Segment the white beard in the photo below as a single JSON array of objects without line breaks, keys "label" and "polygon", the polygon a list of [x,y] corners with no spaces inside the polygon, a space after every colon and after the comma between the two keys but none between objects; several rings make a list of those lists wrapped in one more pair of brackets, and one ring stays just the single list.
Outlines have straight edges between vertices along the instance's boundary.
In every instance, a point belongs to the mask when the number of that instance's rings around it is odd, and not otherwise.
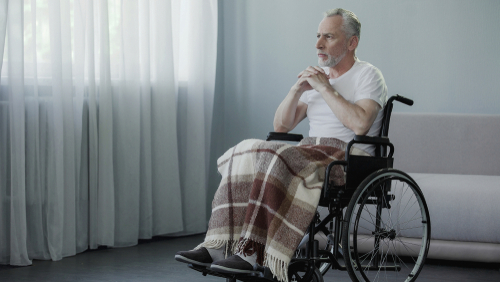
[{"label": "white beard", "polygon": [[319,66],[324,67],[334,67],[344,58],[347,53],[347,47],[342,54],[336,57],[328,54],[325,54],[328,56],[326,61],[321,60],[321,58],[318,58],[318,62]]}]

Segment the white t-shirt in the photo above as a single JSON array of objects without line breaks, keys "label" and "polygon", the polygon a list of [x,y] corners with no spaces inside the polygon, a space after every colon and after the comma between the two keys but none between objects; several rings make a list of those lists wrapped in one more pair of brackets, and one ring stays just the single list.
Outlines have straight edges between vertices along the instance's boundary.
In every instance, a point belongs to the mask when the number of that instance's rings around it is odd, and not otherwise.
[{"label": "white t-shirt", "polygon": [[[363,99],[371,99],[377,102],[381,107],[376,119],[367,134],[369,136],[378,136],[382,123],[383,113],[383,109],[387,101],[387,88],[382,73],[374,66],[367,62],[356,60],[354,64],[346,73],[337,78],[328,80],[334,89],[348,101],[354,103]],[[309,137],[333,137],[344,141],[348,143],[353,139],[355,135],[353,131],[342,124],[327,104],[320,93],[313,89],[302,94],[300,101],[308,105],[307,111],[307,115],[310,125]],[[375,150],[374,146],[362,144],[356,144],[357,147],[373,155]],[[329,72],[329,67],[324,68],[327,75]]]}]

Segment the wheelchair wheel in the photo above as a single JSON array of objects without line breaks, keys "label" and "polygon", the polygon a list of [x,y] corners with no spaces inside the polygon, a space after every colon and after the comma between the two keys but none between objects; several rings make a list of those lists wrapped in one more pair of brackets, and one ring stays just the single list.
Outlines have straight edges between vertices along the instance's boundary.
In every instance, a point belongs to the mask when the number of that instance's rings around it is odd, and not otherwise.
[{"label": "wheelchair wheel", "polygon": [[[332,243],[334,239],[333,240],[333,235],[332,230],[327,228],[323,230],[317,230],[318,234],[314,237],[319,241],[319,251],[318,256],[323,259],[329,258],[329,254],[334,254],[334,247]],[[330,262],[321,261],[323,262],[317,262],[316,266],[320,272],[323,276],[327,273],[331,266]],[[295,258],[302,258],[300,259],[306,258],[306,250],[305,246],[299,245],[294,255]],[[338,248],[338,253],[337,257],[342,257],[342,250],[341,252],[342,247],[340,242]],[[308,233],[306,233],[303,240],[308,240]],[[321,221],[319,220],[315,223],[317,224]],[[319,238],[315,237],[319,234],[320,236]]]},{"label": "wheelchair wheel", "polygon": [[[325,262],[320,264],[318,269],[323,276],[327,273],[331,266],[331,263],[327,262]],[[327,251],[333,253],[333,246],[329,244],[328,243],[326,250]],[[326,257],[328,256],[321,255],[320,253],[320,257]]]},{"label": "wheelchair wheel", "polygon": [[423,266],[428,252],[431,229],[429,212],[421,190],[412,178],[403,172],[392,169],[382,169],[372,174],[360,184],[354,193],[346,210],[342,241],[348,273],[353,281],[415,281]]},{"label": "wheelchair wheel", "polygon": [[322,275],[316,267],[314,271],[310,277],[306,277],[307,271],[307,263],[302,261],[296,261],[298,262],[294,262],[290,263],[288,270],[288,280],[291,282],[324,282],[323,277]]},{"label": "wheelchair wheel", "polygon": [[[318,267],[319,270],[322,275],[324,276],[328,271],[331,267],[331,263],[329,262],[322,262]],[[334,248],[333,244],[328,243],[324,251],[330,252],[332,255],[334,252]],[[342,247],[339,243],[337,255],[337,259],[340,260],[343,258]],[[329,256],[321,254],[318,255],[322,258],[326,258]]]},{"label": "wheelchair wheel", "polygon": [[[318,262],[316,266],[323,277],[326,273],[327,273],[331,266],[331,263],[327,262]],[[332,245],[328,243],[324,249],[320,249],[319,257],[322,258],[328,258],[328,256],[321,252],[326,252],[333,253],[334,250]],[[297,250],[294,256],[294,258],[298,258],[302,259],[306,257],[305,250]]]}]

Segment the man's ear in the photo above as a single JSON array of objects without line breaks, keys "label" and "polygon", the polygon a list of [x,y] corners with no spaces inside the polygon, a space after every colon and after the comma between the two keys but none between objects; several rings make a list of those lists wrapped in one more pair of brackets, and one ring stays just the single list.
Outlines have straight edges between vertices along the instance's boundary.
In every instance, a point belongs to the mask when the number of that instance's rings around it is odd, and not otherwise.
[{"label": "man's ear", "polygon": [[352,36],[349,40],[348,45],[348,49],[352,51],[353,50],[355,50],[358,44],[359,40],[360,39],[356,36]]}]

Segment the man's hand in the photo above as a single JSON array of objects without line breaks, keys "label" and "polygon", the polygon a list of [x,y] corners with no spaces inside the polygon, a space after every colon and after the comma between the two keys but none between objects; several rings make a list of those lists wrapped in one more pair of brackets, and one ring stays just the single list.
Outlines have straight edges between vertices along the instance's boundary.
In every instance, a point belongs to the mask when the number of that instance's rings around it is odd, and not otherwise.
[{"label": "man's hand", "polygon": [[298,77],[298,79],[294,86],[292,87],[296,92],[301,94],[306,91],[310,90],[314,89],[313,88],[308,81],[309,78],[311,74],[325,73],[324,70],[319,67],[312,67],[310,66],[305,70],[299,73],[297,77]]},{"label": "man's hand", "polygon": [[300,95],[306,91],[312,90],[313,89],[307,80],[309,78],[307,77],[301,76],[299,73],[299,78],[295,84],[292,88],[296,93],[300,94]]},{"label": "man's hand", "polygon": [[314,89],[320,92],[328,88],[332,88],[329,82],[329,77],[321,67],[317,66],[314,67],[310,66],[305,70],[298,74],[299,79],[297,83],[300,85],[299,82],[308,87],[307,91],[308,90]]}]

